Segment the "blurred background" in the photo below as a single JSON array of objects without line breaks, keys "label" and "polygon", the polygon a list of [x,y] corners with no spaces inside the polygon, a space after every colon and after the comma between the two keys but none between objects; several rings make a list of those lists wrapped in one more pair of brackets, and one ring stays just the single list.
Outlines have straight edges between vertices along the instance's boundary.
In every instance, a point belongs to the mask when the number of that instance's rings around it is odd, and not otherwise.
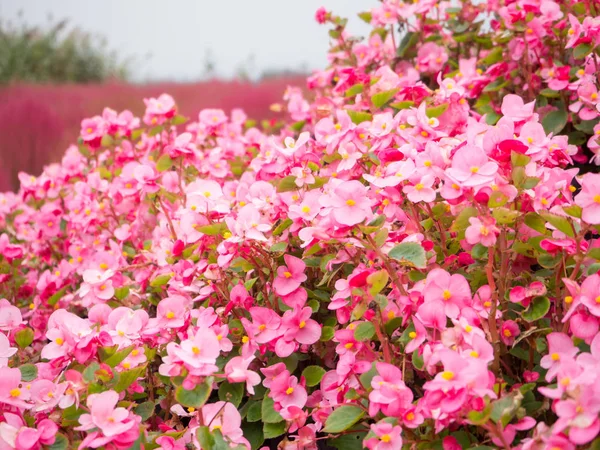
[{"label": "blurred background", "polygon": [[105,105],[116,110],[131,109],[136,115],[143,112],[143,98],[168,93],[174,97],[182,114],[195,118],[200,109],[209,107],[222,108],[227,112],[241,106],[253,119],[271,118],[269,106],[280,100],[287,85],[303,86],[307,73],[327,67],[328,30],[314,21],[314,13],[321,6],[350,19],[349,30],[354,34],[365,34],[368,26],[355,16],[372,5],[360,0],[264,0],[249,2],[230,0],[179,0],[168,2],[157,0],[105,0],[98,2],[75,0],[0,0],[0,191],[16,189],[17,172],[24,171],[37,175],[47,163],[58,160],[68,145],[76,141],[82,118],[101,113]]}]

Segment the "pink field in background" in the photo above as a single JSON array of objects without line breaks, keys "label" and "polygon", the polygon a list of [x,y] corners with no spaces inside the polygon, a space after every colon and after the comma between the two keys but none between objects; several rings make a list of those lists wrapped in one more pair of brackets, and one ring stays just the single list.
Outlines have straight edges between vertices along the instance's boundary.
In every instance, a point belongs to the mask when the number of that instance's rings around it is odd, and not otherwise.
[{"label": "pink field in background", "polygon": [[304,86],[304,77],[272,78],[259,83],[214,81],[187,84],[163,83],[140,85],[118,84],[86,85],[16,85],[0,89],[0,192],[16,188],[17,172],[22,171],[38,175],[45,164],[58,160],[69,144],[76,142],[82,118],[100,114],[105,106],[117,110],[130,109],[137,115],[142,114],[144,109],[143,98],[156,97],[164,92],[170,93],[176,100],[181,114],[194,118],[202,108],[221,108],[227,112],[236,107],[242,107],[251,118],[264,119],[275,115],[268,109],[271,104],[280,101],[286,86]]}]

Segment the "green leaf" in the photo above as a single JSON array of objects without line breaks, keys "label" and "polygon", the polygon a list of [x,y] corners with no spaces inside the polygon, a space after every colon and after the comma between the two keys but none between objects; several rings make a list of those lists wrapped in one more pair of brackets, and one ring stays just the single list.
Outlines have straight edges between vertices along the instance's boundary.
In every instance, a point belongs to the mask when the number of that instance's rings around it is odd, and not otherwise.
[{"label": "green leaf", "polygon": [[467,415],[470,422],[475,425],[483,425],[489,420],[491,413],[491,405],[487,405],[482,411],[471,410]]},{"label": "green leaf", "polygon": [[101,146],[104,147],[109,147],[113,145],[114,141],[113,137],[109,135],[104,135],[101,140]]},{"label": "green leaf", "polygon": [[418,43],[419,39],[419,32],[407,32],[403,37],[397,49],[396,53],[398,57],[403,58],[410,49]]},{"label": "green leaf", "polygon": [[514,223],[517,217],[521,214],[520,211],[513,210],[509,210],[508,208],[501,207],[493,210],[492,214],[494,218],[498,224],[510,224]]},{"label": "green leaf", "polygon": [[367,282],[369,286],[369,293],[373,296],[377,295],[380,292],[386,287],[389,280],[389,276],[386,270],[381,270],[371,273],[367,278]]},{"label": "green leaf", "polygon": [[581,218],[582,212],[582,208],[578,205],[571,205],[569,206],[563,206],[563,208],[562,208],[564,212],[572,217],[579,218]]},{"label": "green leaf", "polygon": [[536,187],[539,183],[541,179],[537,177],[526,177],[522,185],[523,189],[532,189]]},{"label": "green leaf", "polygon": [[373,105],[377,108],[383,108],[387,103],[391,101],[399,90],[398,88],[394,89],[377,93],[371,96],[371,101]]},{"label": "green leaf", "polygon": [[527,310],[523,311],[521,315],[525,320],[529,322],[533,322],[542,318],[547,314],[550,308],[550,303],[549,299],[545,296],[540,296],[533,298]]},{"label": "green leaf", "polygon": [[58,434],[55,434],[55,439],[54,443],[48,446],[47,447],[48,450],[67,450],[69,447],[69,441],[67,437],[60,433],[56,433]]},{"label": "green leaf", "polygon": [[247,413],[246,420],[249,422],[256,422],[261,420],[262,418],[262,410],[261,412],[262,403],[260,402],[253,402],[249,408]]},{"label": "green leaf", "polygon": [[278,183],[277,188],[277,192],[287,192],[299,189],[295,182],[296,181],[296,177],[290,175],[285,177]]},{"label": "green leaf", "polygon": [[320,340],[322,342],[326,342],[332,339],[334,335],[335,331],[333,327],[329,326],[325,326],[322,328],[322,332]]},{"label": "green leaf", "polygon": [[501,207],[505,205],[507,203],[508,199],[508,198],[503,192],[499,191],[494,191],[490,196],[488,202],[488,207],[491,208]]},{"label": "green leaf", "polygon": [[358,13],[358,17],[368,24],[370,24],[372,20],[372,13],[370,12],[360,12],[362,13]]},{"label": "green leaf", "polygon": [[356,406],[350,405],[344,405],[339,407],[332,412],[327,419],[325,425],[323,432],[328,433],[339,433],[348,429],[358,422],[365,414],[364,410]]},{"label": "green leaf", "polygon": [[203,226],[196,228],[196,230],[206,235],[211,236],[215,236],[220,234],[226,230],[227,228],[225,223],[223,222],[217,222],[215,223]]},{"label": "green leaf", "polygon": [[560,98],[560,93],[551,89],[547,88],[546,89],[542,89],[540,92],[540,96],[541,95],[548,98]]},{"label": "green leaf", "polygon": [[49,306],[53,306],[56,305],[59,300],[63,297],[66,292],[68,288],[68,285],[62,288],[50,297],[47,302]]},{"label": "green leaf", "polygon": [[361,341],[366,341],[371,339],[375,334],[375,328],[372,322],[363,322],[358,325],[354,331],[354,336],[356,340]]},{"label": "green leaf", "polygon": [[262,414],[262,421],[266,423],[277,423],[283,420],[280,414],[276,411],[275,411],[273,406],[274,404],[273,399],[265,394],[265,397],[263,398],[261,410]]},{"label": "green leaf", "polygon": [[280,242],[271,246],[269,250],[272,253],[279,253],[284,252],[287,247],[288,243],[286,242]]},{"label": "green leaf", "polygon": [[547,230],[546,227],[546,223],[542,217],[535,213],[531,212],[526,214],[524,220],[526,225],[530,228],[542,234],[546,234]]},{"label": "green leaf", "polygon": [[559,230],[565,234],[570,237],[574,237],[574,233],[573,228],[567,218],[550,213],[549,212],[541,211],[539,214],[541,217]]},{"label": "green leaf", "polygon": [[208,377],[203,383],[199,384],[192,390],[187,390],[180,386],[176,388],[175,397],[176,401],[184,406],[199,409],[204,405],[210,396],[212,389],[213,377]]},{"label": "green leaf", "polygon": [[219,388],[218,393],[219,400],[232,403],[238,408],[241,402],[245,392],[244,383],[230,383],[227,381],[225,381],[220,384]]},{"label": "green leaf", "polygon": [[406,242],[398,245],[391,249],[389,253],[389,257],[400,262],[416,268],[426,268],[426,252],[420,244],[413,242]]},{"label": "green leaf", "polygon": [[362,111],[358,111],[347,109],[346,111],[354,124],[358,125],[363,122],[367,121],[371,121],[373,117],[370,113]]},{"label": "green leaf", "polygon": [[291,219],[287,218],[276,227],[273,231],[273,236],[278,236],[280,235],[288,228],[294,223]]},{"label": "green leaf", "polygon": [[16,343],[21,350],[29,346],[33,342],[34,338],[34,331],[30,328],[27,327],[20,330],[15,333],[14,337]]},{"label": "green leaf", "polygon": [[563,129],[567,123],[568,119],[568,112],[564,109],[560,109],[555,111],[552,111],[545,116],[542,120],[542,124],[544,129],[547,134],[552,133],[555,135],[559,134]]},{"label": "green leaf", "polygon": [[38,372],[38,371],[37,367],[33,364],[25,364],[18,367],[21,372],[21,380],[27,382],[31,381],[37,378]]},{"label": "green leaf", "polygon": [[263,428],[263,434],[265,439],[269,439],[277,437],[285,433],[286,429],[286,421],[282,421],[277,423],[264,423]]},{"label": "green leaf", "polygon": [[138,405],[134,410],[135,414],[140,415],[138,416],[142,417],[142,421],[145,421],[149,419],[154,413],[155,406],[154,402],[150,401],[146,401]]},{"label": "green leaf", "polygon": [[395,102],[390,104],[390,107],[399,110],[407,109],[415,105],[415,101],[403,101],[399,102]]},{"label": "green leaf", "polygon": [[511,162],[513,167],[523,167],[527,165],[531,160],[531,156],[530,158],[529,156],[513,151],[511,153]]},{"label": "green leaf", "polygon": [[124,299],[129,295],[130,289],[127,285],[122,287],[118,288],[115,289],[115,296],[118,300],[122,301]]},{"label": "green leaf", "polygon": [[436,118],[440,116],[448,109],[449,105],[448,103],[446,103],[433,107],[431,107],[426,109],[426,113],[427,117],[432,118]]},{"label": "green leaf", "polygon": [[339,450],[361,450],[366,447],[363,446],[363,441],[366,437],[366,433],[362,432],[356,433],[351,433],[344,435],[338,437],[334,439],[330,439],[326,442],[331,446]]},{"label": "green leaf", "polygon": [[481,59],[480,62],[481,63],[488,66],[492,65],[502,60],[503,56],[503,49],[505,49],[501,46],[495,46],[486,56],[486,57]]},{"label": "green leaf", "polygon": [[258,450],[263,444],[265,439],[263,432],[263,427],[261,423],[246,423],[242,425],[242,429],[244,437],[248,440],[251,446],[251,450]]},{"label": "green leaf", "polygon": [[573,50],[573,57],[576,59],[584,59],[592,50],[592,45],[588,43],[584,43],[577,45]]},{"label": "green leaf", "polygon": [[186,123],[188,120],[189,119],[184,116],[180,115],[176,115],[171,119],[171,123],[174,125],[180,125]]},{"label": "green leaf", "polygon": [[118,380],[114,388],[115,391],[120,393],[128,388],[140,377],[144,376],[146,369],[146,364],[143,365],[130,370],[120,372]]},{"label": "green leaf", "polygon": [[163,154],[158,160],[156,164],[156,168],[158,172],[163,172],[170,169],[173,165],[173,161],[172,160],[168,154]]},{"label": "green leaf", "polygon": [[491,419],[496,423],[501,422],[504,428],[512,419],[515,415],[520,405],[524,395],[518,390],[516,390],[492,403]]},{"label": "green leaf", "polygon": [[472,217],[477,217],[478,213],[477,209],[474,207],[466,207],[459,213],[451,227],[449,231],[457,232],[460,236],[462,232],[464,237],[464,232],[470,224],[469,219]]},{"label": "green leaf", "polygon": [[112,368],[116,367],[119,364],[134,350],[135,346],[131,346],[116,352],[108,357],[103,362],[110,366]]},{"label": "green leaf", "polygon": [[318,385],[326,372],[325,369],[320,366],[313,365],[305,368],[302,372],[302,376],[305,377],[307,386],[312,387]]},{"label": "green leaf", "polygon": [[365,86],[361,83],[359,83],[354,85],[345,91],[345,97],[353,97],[363,92]]},{"label": "green leaf", "polygon": [[93,362],[85,368],[82,373],[83,380],[87,383],[94,381],[95,377],[95,373],[100,367],[100,366],[97,362]]},{"label": "green leaf", "polygon": [[158,276],[152,280],[151,279],[150,286],[154,288],[159,288],[165,285],[169,282],[171,278],[171,274],[164,274]]},{"label": "green leaf", "polygon": [[486,86],[483,90],[483,92],[495,92],[499,91],[508,84],[508,81],[503,78],[505,77],[499,77],[494,81]]}]

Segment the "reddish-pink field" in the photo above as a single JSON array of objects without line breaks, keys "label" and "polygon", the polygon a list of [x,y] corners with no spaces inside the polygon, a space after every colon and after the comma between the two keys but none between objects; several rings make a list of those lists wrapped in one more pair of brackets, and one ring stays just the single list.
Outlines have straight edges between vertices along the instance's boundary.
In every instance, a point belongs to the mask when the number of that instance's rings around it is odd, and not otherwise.
[{"label": "reddish-pink field", "polygon": [[303,77],[285,77],[270,79],[259,83],[215,81],[188,84],[162,83],[142,85],[119,84],[42,86],[38,85],[18,85],[0,89],[0,192],[14,188],[17,184],[17,172],[22,171],[34,174],[39,173],[44,165],[57,160],[69,144],[75,142],[79,132],[79,124],[83,118],[101,113],[105,105],[118,111],[129,109],[139,116],[144,110],[143,98],[156,97],[164,92],[170,93],[176,100],[181,114],[193,117],[203,108],[220,108],[228,112],[233,108],[242,107],[250,117],[260,119],[272,117],[269,107],[272,103],[280,101],[285,88],[290,85],[297,86],[305,85]]}]

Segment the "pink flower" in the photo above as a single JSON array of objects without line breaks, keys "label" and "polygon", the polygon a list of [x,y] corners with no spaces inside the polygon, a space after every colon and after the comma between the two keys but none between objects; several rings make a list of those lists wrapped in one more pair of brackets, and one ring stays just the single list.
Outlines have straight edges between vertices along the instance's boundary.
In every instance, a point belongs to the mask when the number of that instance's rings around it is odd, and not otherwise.
[{"label": "pink flower", "polygon": [[465,239],[469,244],[474,245],[479,243],[486,247],[491,247],[495,245],[497,237],[500,231],[495,225],[495,220],[491,217],[484,217],[480,218],[472,217],[469,220],[470,225],[465,232]]},{"label": "pink flower", "polygon": [[278,404],[282,407],[297,406],[295,407],[303,408],[306,403],[307,398],[307,394],[305,389],[302,385],[298,384],[298,379],[294,376],[290,376],[289,372],[286,370],[277,376],[271,383],[271,391],[270,395],[276,404]]},{"label": "pink flower", "polygon": [[402,430],[401,426],[395,425],[395,426],[389,423],[383,421],[376,424],[371,424],[371,432],[377,436],[366,440],[364,443],[365,447],[371,450],[401,450],[403,441],[401,436]]},{"label": "pink flower", "polygon": [[252,395],[254,395],[254,386],[260,384],[261,380],[260,375],[253,371],[248,370],[248,366],[253,361],[254,357],[244,359],[243,357],[239,356],[231,359],[226,365],[224,370],[229,382],[235,383],[246,382],[246,390]]},{"label": "pink flower", "polygon": [[439,301],[443,302],[445,314],[450,318],[454,318],[458,317],[461,307],[471,300],[471,293],[469,284],[463,275],[457,274],[451,275],[443,269],[434,269],[427,274],[426,285],[423,291],[425,302]]},{"label": "pink flower", "polygon": [[436,195],[433,185],[435,178],[431,173],[420,177],[416,175],[410,178],[411,184],[403,187],[403,191],[407,196],[408,200],[414,203],[422,202],[434,202]]},{"label": "pink flower", "polygon": [[396,367],[390,364],[380,362],[376,362],[376,369],[379,375],[374,376],[371,382],[373,390],[369,395],[369,415],[374,417],[380,409],[385,416],[398,417],[407,409],[412,405],[413,395],[412,391],[407,387],[402,380],[402,372]]},{"label": "pink flower", "polygon": [[479,147],[472,145],[465,145],[455,152],[453,157],[451,167],[446,170],[447,175],[461,185],[467,187],[476,187],[492,183],[498,170],[498,165],[494,162],[490,161],[485,152]]},{"label": "pink flower", "polygon": [[11,331],[15,329],[20,326],[23,322],[21,311],[15,306],[11,304],[8,300],[4,299],[0,299],[0,330],[5,331]]},{"label": "pink flower", "polygon": [[286,265],[278,267],[277,272],[277,276],[273,284],[273,287],[278,295],[284,296],[290,294],[301,286],[301,285],[307,278],[306,274],[304,273],[306,266],[302,260],[291,255],[285,254],[284,258]]},{"label": "pink flower", "polygon": [[310,345],[318,341],[321,335],[321,326],[314,320],[310,319],[313,310],[308,306],[301,309],[289,310],[284,314],[282,321],[282,326],[286,328],[284,336],[287,341],[296,340],[299,344]]},{"label": "pink flower", "polygon": [[119,399],[119,395],[114,391],[110,390],[97,394],[92,394],[88,396],[87,403],[90,413],[81,415],[79,419],[81,425],[74,430],[85,431],[97,428],[105,438],[109,438],[105,443],[111,442],[112,438],[125,433],[137,427],[137,421],[132,417],[133,413],[122,407],[115,407]]},{"label": "pink flower", "polygon": [[572,364],[579,350],[574,345],[570,337],[563,333],[554,332],[547,335],[549,353],[541,358],[540,364],[543,368],[548,369],[546,376],[546,381],[551,382],[558,372],[562,364]]},{"label": "pink flower", "polygon": [[239,412],[233,404],[227,402],[219,401],[219,402],[207,404],[202,407],[202,415],[203,423],[206,424],[211,432],[220,431],[225,438],[236,444],[241,444],[245,446],[249,449],[250,445],[243,435],[241,427],[241,417]]},{"label": "pink flower", "polygon": [[18,349],[10,346],[10,343],[7,337],[2,333],[0,333],[0,368],[8,366],[8,361],[10,357],[17,353]]},{"label": "pink flower", "polygon": [[520,330],[516,322],[510,320],[506,320],[508,321],[503,322],[500,332],[500,336],[503,342],[507,345],[512,345],[514,342],[516,337],[520,334]]},{"label": "pink flower", "polygon": [[526,121],[533,116],[535,105],[535,101],[525,104],[520,96],[513,94],[508,94],[503,97],[501,109],[503,116],[507,117],[516,122]]},{"label": "pink flower", "polygon": [[157,325],[166,328],[179,328],[183,327],[189,314],[188,301],[185,297],[178,295],[172,295],[160,301],[157,307]]},{"label": "pink flower", "polygon": [[575,203],[582,208],[582,219],[587,223],[595,225],[600,224],[600,174],[586,173],[581,180],[582,191],[575,197]]},{"label": "pink flower", "polygon": [[355,180],[342,182],[334,189],[330,197],[326,200],[322,197],[321,202],[322,206],[332,208],[332,214],[335,221],[341,225],[352,226],[362,222],[366,219],[372,217],[371,202],[367,195],[368,190],[363,184]]},{"label": "pink flower", "polygon": [[29,391],[23,387],[20,386],[21,380],[21,373],[19,369],[4,367],[0,369],[0,405],[2,403],[20,408],[27,408],[31,406],[27,403],[30,397]]}]

